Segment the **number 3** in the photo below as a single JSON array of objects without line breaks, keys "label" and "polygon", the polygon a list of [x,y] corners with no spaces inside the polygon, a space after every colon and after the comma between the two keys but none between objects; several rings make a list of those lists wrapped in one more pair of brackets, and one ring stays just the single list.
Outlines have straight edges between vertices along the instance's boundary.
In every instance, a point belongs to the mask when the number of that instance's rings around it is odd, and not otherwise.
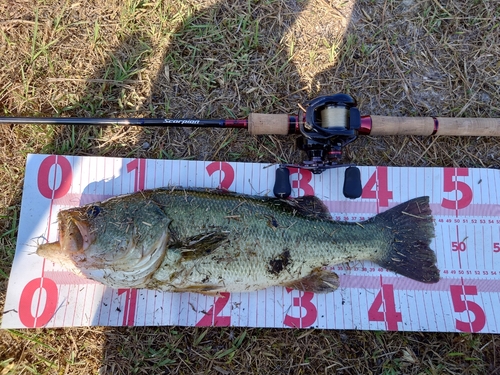
[{"label": "number 3", "polygon": [[[310,292],[298,292],[302,295],[293,298],[293,306],[302,308],[306,310],[306,315],[298,317],[293,317],[287,314],[284,320],[284,324],[287,326],[297,328],[305,328],[313,325],[316,320],[318,315],[316,306],[312,302],[312,298],[314,297],[314,293]],[[291,293],[293,289],[286,288],[287,292]]]}]

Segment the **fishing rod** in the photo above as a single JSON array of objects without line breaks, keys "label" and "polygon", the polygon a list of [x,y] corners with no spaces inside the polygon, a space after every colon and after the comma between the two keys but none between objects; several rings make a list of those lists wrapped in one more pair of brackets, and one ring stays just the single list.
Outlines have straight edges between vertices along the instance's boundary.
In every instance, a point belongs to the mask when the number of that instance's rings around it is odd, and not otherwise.
[{"label": "fishing rod", "polygon": [[349,198],[358,198],[362,191],[359,169],[351,164],[340,164],[343,148],[361,135],[383,136],[388,135],[404,135],[435,136],[439,135],[454,136],[500,136],[500,118],[397,117],[368,115],[361,116],[355,99],[347,94],[340,93],[332,95],[321,96],[306,103],[304,107],[300,106],[298,115],[250,113],[247,119],[223,119],[127,118],[80,118],[48,117],[44,118],[20,117],[0,117],[0,124],[33,124],[90,125],[154,126],[171,127],[231,128],[246,129],[251,135],[283,135],[298,134],[297,145],[308,157],[299,164],[281,164],[278,169],[274,194],[283,198],[292,192],[288,180],[289,173],[288,167],[307,169],[317,174],[331,168],[346,167],[344,183],[344,195]]}]

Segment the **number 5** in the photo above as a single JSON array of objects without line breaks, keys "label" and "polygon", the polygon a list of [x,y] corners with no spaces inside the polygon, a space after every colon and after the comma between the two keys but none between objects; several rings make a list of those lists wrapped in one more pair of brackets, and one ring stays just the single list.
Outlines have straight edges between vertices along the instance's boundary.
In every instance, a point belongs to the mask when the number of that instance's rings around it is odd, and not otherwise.
[{"label": "number 5", "polygon": [[478,295],[477,288],[475,285],[450,285],[450,290],[452,298],[452,301],[455,312],[460,313],[467,311],[474,313],[474,321],[469,318],[469,322],[466,322],[456,319],[456,328],[463,332],[479,332],[484,328],[486,321],[485,313],[481,306],[474,302],[466,299],[462,299],[462,296],[473,295]]},{"label": "number 5", "polygon": [[445,168],[443,176],[444,180],[444,187],[443,185],[444,192],[448,193],[457,190],[461,192],[462,198],[453,200],[443,198],[441,204],[444,208],[457,210],[458,209],[462,209],[468,206],[472,202],[473,194],[471,187],[463,181],[457,181],[456,178],[460,176],[469,176],[468,168]]}]

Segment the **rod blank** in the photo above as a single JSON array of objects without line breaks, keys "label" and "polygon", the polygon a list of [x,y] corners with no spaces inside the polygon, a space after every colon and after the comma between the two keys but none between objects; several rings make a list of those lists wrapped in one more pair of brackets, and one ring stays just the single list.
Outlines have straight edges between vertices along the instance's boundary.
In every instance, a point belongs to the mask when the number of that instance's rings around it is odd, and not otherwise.
[{"label": "rod blank", "polygon": [[[77,125],[116,125],[186,127],[238,128],[247,129],[253,135],[271,134],[280,135],[299,133],[296,125],[297,117],[284,114],[267,114],[251,113],[247,119],[176,119],[154,118],[93,118],[49,117],[45,118],[15,117],[0,117],[0,124],[44,124]],[[419,135],[423,136],[434,135],[457,136],[500,136],[500,118],[479,118],[407,117],[374,116],[363,116],[359,134],[380,136],[391,135]]]}]

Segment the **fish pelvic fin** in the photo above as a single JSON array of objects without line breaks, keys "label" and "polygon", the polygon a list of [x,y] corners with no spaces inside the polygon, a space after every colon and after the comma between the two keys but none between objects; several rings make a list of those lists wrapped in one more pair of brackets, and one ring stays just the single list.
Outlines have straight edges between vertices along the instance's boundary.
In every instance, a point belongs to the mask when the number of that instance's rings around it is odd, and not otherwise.
[{"label": "fish pelvic fin", "polygon": [[387,248],[380,256],[373,259],[376,263],[385,268],[412,279],[426,283],[437,283],[440,277],[439,270],[436,265],[436,255],[430,247],[430,243],[435,236],[434,225],[428,195],[410,200],[384,212],[376,216],[373,221],[385,230],[389,230],[393,237]]},{"label": "fish pelvic fin", "polygon": [[317,269],[312,270],[310,274],[300,279],[290,282],[283,284],[282,286],[301,291],[326,294],[335,291],[339,286],[339,278],[337,274],[331,271],[320,268],[315,268]]}]

